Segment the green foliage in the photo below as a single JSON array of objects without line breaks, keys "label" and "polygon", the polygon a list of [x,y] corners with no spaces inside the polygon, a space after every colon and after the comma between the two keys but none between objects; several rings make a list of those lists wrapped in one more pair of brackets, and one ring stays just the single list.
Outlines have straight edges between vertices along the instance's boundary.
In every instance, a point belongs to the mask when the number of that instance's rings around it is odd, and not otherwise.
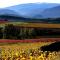
[{"label": "green foliage", "polygon": [[60,29],[53,29],[49,28],[51,29],[43,28],[30,28],[22,27],[11,24],[6,24],[8,25],[4,25],[6,26],[2,28],[1,26],[0,29],[0,39],[3,39],[1,38],[6,39],[33,39],[31,38],[35,39],[37,37],[60,37]]},{"label": "green foliage", "polygon": [[3,37],[3,29],[4,28],[0,27],[0,39],[4,38]]}]

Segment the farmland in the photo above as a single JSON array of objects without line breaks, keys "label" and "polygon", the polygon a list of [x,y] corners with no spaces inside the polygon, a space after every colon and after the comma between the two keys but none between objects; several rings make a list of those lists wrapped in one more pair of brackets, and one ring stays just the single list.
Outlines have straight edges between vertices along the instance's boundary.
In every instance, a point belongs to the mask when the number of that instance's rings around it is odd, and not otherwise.
[{"label": "farmland", "polygon": [[1,22],[0,20],[0,26],[4,27],[4,26],[8,24],[12,24],[18,26],[22,27],[20,26],[25,27],[29,27],[42,28],[60,28],[60,24],[56,24],[55,22],[55,24],[49,23],[33,23],[25,22],[21,22],[17,21],[19,22],[16,22],[12,21],[14,22],[9,21]]},{"label": "farmland", "polygon": [[[25,55],[26,55],[29,50],[31,50],[31,49],[33,50],[33,49],[36,50],[42,46],[45,45],[51,44],[51,42],[34,42],[34,43],[30,42],[28,43],[23,41],[22,43],[21,42],[17,42],[15,41],[15,43],[13,42],[12,39],[10,43],[6,41],[3,43],[0,42],[0,51],[2,52],[0,53],[0,59],[8,59],[10,57],[10,60],[13,60],[15,58],[16,59],[17,56],[21,56],[20,51],[23,54],[23,51],[27,51],[25,52],[26,54]],[[21,58],[19,58],[20,60]],[[4,41],[4,40],[1,40]],[[6,52],[4,53],[4,52]],[[14,57],[14,56],[16,56]],[[9,41],[9,40],[8,41]],[[19,54],[18,54],[19,53]],[[6,56],[5,56],[6,55]],[[27,56],[26,56],[27,57]],[[27,59],[26,59],[27,60]]]},{"label": "farmland", "polygon": [[[26,60],[34,60],[32,59],[37,60],[37,59],[40,60],[44,60],[48,59],[49,60],[53,60],[58,59],[59,60],[60,59],[59,55],[60,56],[59,52],[60,54],[60,52],[53,51],[55,52],[46,51],[44,52],[40,50],[41,47],[47,45],[49,45],[57,41],[60,41],[60,38],[42,38],[38,39],[32,39],[18,40],[12,40],[4,39],[0,40],[0,59],[11,60],[17,60],[15,59],[20,60],[18,59],[23,60],[23,59]],[[48,52],[48,56],[47,54]]]},{"label": "farmland", "polygon": [[[7,50],[8,48],[12,48],[13,49],[15,48],[16,49],[17,48],[18,49],[20,48],[20,49],[35,49],[44,45],[51,44],[52,42],[38,42],[38,43],[36,42],[35,43],[19,43],[19,42],[18,43],[0,43],[0,48],[4,48],[4,49],[6,48]],[[15,47],[16,47],[16,48]]]},{"label": "farmland", "polygon": [[[55,51],[54,52],[48,51],[46,51],[44,52],[40,50],[41,47],[47,45],[52,44],[54,42],[60,41],[60,38],[43,38],[39,36],[39,38],[37,39],[34,38],[37,37],[33,34],[35,34],[35,32],[33,32],[33,29],[30,28],[60,28],[60,24],[54,24],[40,23],[32,23],[18,22],[1,22],[0,25],[0,27],[3,27],[1,31],[2,33],[1,32],[2,36],[2,39],[0,39],[0,60],[3,60],[1,59],[6,60],[54,60],[58,58],[58,60],[60,60],[59,56],[60,56],[60,54],[57,53],[59,52]],[[30,39],[32,34],[33,38],[32,36],[32,39]],[[9,25],[9,24],[13,24],[14,25]],[[19,27],[19,28],[16,27],[20,26]],[[35,30],[35,31],[39,31],[37,30]],[[57,31],[59,31],[58,29]]]},{"label": "farmland", "polygon": [[[0,59],[8,59],[10,57],[10,60],[13,60],[15,58],[15,59],[18,59],[19,56],[24,56],[20,54],[23,54],[26,55],[26,60],[28,60],[27,58],[29,57],[27,55],[29,55],[30,53],[27,52],[32,49],[32,50],[36,50],[42,46],[45,45],[51,44],[51,42],[38,42],[38,43],[36,42],[35,43],[0,43],[0,51],[2,52],[0,53]],[[20,58],[19,59],[22,59],[23,57]],[[31,60],[31,58],[28,59]],[[26,55],[26,54],[28,54]],[[2,50],[2,51],[1,50]]]},{"label": "farmland", "polygon": [[1,22],[0,25],[0,39],[33,39],[37,38],[37,39],[45,37],[52,37],[50,38],[56,37],[60,37],[60,24],[56,24],[44,23],[36,23],[22,22],[10,22],[12,21],[8,22],[10,21],[4,21],[6,22]]},{"label": "farmland", "polygon": [[[0,43],[0,59],[3,60],[1,59],[10,60],[34,60],[32,59],[37,60],[37,59],[40,60],[47,60],[45,59],[52,60],[56,60],[54,59],[60,60],[60,56],[59,58],[60,54],[59,55],[60,52],[55,52],[57,51],[52,52],[48,51],[42,52],[44,51],[39,50],[40,47],[46,45],[48,45],[54,42],[35,42],[33,43]],[[48,54],[47,55],[47,53],[48,53]]]}]

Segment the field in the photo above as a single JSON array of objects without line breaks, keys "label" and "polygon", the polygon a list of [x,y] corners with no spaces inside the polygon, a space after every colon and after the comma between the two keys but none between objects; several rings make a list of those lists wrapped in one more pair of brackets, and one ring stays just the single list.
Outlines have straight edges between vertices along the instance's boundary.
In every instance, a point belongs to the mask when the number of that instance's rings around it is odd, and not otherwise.
[{"label": "field", "polygon": [[[54,40],[53,40],[54,38],[52,38],[51,40],[49,38],[45,38],[45,39],[44,38],[41,38],[41,39],[9,40],[9,39],[2,39],[0,40],[0,48],[15,48],[16,47],[16,48],[20,48],[20,49],[31,49],[32,48],[33,49],[33,48],[37,48],[47,44],[49,44],[52,43]],[[55,41],[58,39],[55,39]],[[48,39],[49,39],[49,40]],[[49,40],[50,40],[50,41]],[[7,47],[6,47],[7,46]]]},{"label": "field", "polygon": [[[9,60],[7,58],[11,57],[10,58],[10,60],[13,60],[15,58],[15,60],[19,58],[16,57],[18,56],[18,57],[22,55],[21,54],[25,53],[26,56],[28,56],[26,54],[28,54],[29,49],[30,50],[36,50],[42,46],[45,45],[51,44],[53,42],[37,42],[39,43],[35,42],[33,43],[0,43],[0,59],[4,59]],[[21,57],[20,59],[22,59]],[[28,60],[27,58],[26,60]],[[19,53],[19,54],[18,55],[18,53]],[[30,54],[30,53],[29,52],[29,54]],[[30,58],[30,60],[31,60],[31,59]],[[15,56],[15,57],[14,57],[14,56]]]},{"label": "field", "polygon": [[[45,45],[48,45],[54,42],[59,41],[60,41],[60,38],[42,38],[38,39],[31,39],[17,40],[3,39],[0,40],[0,60],[60,60],[60,56],[59,58],[60,54],[60,50],[59,52],[53,51],[55,52],[48,51],[44,51],[44,52],[40,50],[40,46],[41,47]],[[0,27],[3,27],[7,24],[13,24],[17,26],[26,27],[35,27],[40,28],[38,27],[47,28],[60,28],[60,24],[51,24],[43,23],[45,24],[41,23],[42,24],[38,23],[32,23],[18,22],[1,22],[0,25]]]},{"label": "field", "polygon": [[[24,42],[26,43],[8,43],[4,42],[6,43],[0,43],[0,60],[47,60],[45,59],[52,60],[60,60],[59,56],[60,56],[60,54],[59,54],[60,52],[53,51],[55,52],[46,51],[44,52],[39,49],[41,46],[48,45],[54,42],[37,42],[31,43],[33,42],[28,43]],[[47,53],[48,53],[48,54],[47,55]]]},{"label": "field", "polygon": [[6,24],[12,24],[17,26],[28,27],[33,27],[37,28],[35,27],[39,28],[37,27],[41,28],[39,27],[44,28],[60,28],[60,24],[56,24],[48,23],[34,23],[22,22],[16,22],[12,21],[14,22],[9,21],[11,22],[7,21],[3,21],[1,22],[0,20],[0,26],[4,27]]},{"label": "field", "polygon": [[5,48],[3,49],[7,48],[6,49],[10,48],[15,49],[13,48],[17,49],[15,48],[20,49],[18,48],[23,49],[35,49],[44,45],[52,43],[53,42],[36,42],[34,43],[0,43],[0,48]]}]

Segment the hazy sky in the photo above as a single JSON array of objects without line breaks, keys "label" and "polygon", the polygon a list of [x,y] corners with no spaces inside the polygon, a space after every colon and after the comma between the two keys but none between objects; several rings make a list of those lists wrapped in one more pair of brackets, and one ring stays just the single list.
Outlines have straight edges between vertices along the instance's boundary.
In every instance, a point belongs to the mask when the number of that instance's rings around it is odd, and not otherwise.
[{"label": "hazy sky", "polygon": [[2,8],[15,5],[19,4],[28,3],[34,3],[38,2],[43,3],[45,2],[48,3],[46,2],[51,3],[60,3],[60,0],[0,0],[0,8]]}]

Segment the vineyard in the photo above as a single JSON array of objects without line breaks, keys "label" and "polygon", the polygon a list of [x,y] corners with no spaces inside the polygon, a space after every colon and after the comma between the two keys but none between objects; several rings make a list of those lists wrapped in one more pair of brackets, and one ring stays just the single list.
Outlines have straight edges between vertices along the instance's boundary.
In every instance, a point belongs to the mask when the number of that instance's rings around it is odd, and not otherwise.
[{"label": "vineyard", "polygon": [[15,44],[11,43],[0,43],[0,60],[60,60],[60,56],[59,58],[60,54],[60,52],[59,52],[53,51],[55,52],[48,51],[44,51],[44,52],[40,50],[40,47],[46,45],[48,45],[54,42],[37,42],[39,43],[36,42],[34,43],[13,43]]},{"label": "vineyard", "polygon": [[[32,23],[18,22],[1,22],[0,25],[0,60],[60,60],[60,51],[52,51],[54,52],[48,51],[42,51],[41,48],[42,46],[46,46],[47,44],[47,46],[55,42],[56,42],[60,41],[60,38],[42,38],[41,36],[45,37],[44,36],[46,35],[47,36],[51,34],[52,35],[56,35],[56,34],[60,36],[59,33],[60,35],[60,24],[51,24],[43,23],[45,24],[41,23],[42,24],[38,23]],[[44,29],[45,28],[47,28],[47,29]],[[58,33],[55,32],[57,32],[58,30]],[[42,30],[41,28],[42,28],[43,28]],[[49,30],[48,28],[50,28]],[[53,33],[57,33],[55,34]]]},{"label": "vineyard", "polygon": [[[14,44],[13,43],[7,44],[7,43],[2,43],[2,44],[0,44],[0,51],[1,52],[0,55],[2,56],[0,57],[1,59],[5,59],[8,60],[9,59],[9,60],[14,60],[15,59],[16,60],[17,59],[18,60],[18,57],[19,59],[23,59],[24,57],[28,58],[28,55],[30,55],[32,53],[29,50],[37,50],[39,47],[43,46],[43,45],[52,44],[49,41],[48,43],[44,43],[43,42],[41,43],[41,42],[38,42],[38,43],[14,43]],[[31,60],[31,57],[30,60]],[[28,60],[28,59],[25,59]],[[26,56],[25,55],[26,55]],[[22,57],[21,56],[22,56]],[[21,58],[20,58],[21,57]]]}]

